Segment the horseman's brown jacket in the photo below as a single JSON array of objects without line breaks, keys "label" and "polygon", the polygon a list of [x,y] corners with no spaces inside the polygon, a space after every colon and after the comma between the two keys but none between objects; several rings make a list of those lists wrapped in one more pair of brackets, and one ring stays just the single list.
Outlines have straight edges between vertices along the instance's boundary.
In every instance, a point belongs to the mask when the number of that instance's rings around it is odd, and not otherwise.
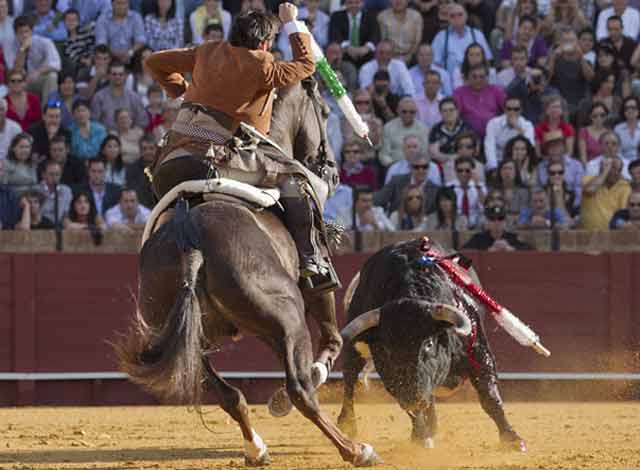
[{"label": "horseman's brown jacket", "polygon": [[[293,54],[293,61],[275,61],[271,53],[263,51],[231,46],[228,42],[216,44],[206,42],[196,47],[167,50],[154,53],[146,59],[145,64],[154,78],[166,91],[170,97],[176,98],[184,94],[185,101],[202,104],[226,113],[233,119],[233,133],[241,121],[253,126],[265,134],[269,131],[273,100],[272,89],[296,83],[315,72],[315,63],[312,55],[309,36],[305,33],[294,33],[289,36]],[[185,78],[186,73],[191,74],[192,81],[188,82]]]}]

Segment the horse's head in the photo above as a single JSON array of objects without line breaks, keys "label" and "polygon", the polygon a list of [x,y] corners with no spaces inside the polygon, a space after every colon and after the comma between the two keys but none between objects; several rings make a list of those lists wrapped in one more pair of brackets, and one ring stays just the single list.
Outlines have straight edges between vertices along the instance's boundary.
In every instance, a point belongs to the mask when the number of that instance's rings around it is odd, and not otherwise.
[{"label": "horse's head", "polygon": [[329,185],[331,194],[338,182],[338,174],[333,153],[327,137],[326,128],[330,110],[319,92],[317,83],[313,77],[309,77],[298,84],[279,89],[274,104],[271,124],[270,137],[281,146],[286,153],[302,163],[308,168],[323,178]]}]

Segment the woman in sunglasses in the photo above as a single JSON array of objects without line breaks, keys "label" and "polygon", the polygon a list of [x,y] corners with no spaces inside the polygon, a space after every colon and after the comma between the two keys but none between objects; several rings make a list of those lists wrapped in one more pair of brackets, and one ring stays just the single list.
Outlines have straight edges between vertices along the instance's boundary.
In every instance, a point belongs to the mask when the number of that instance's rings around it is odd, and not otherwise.
[{"label": "woman in sunglasses", "polygon": [[639,110],[640,106],[640,100],[635,96],[629,96],[623,100],[621,118],[621,122],[613,129],[620,138],[620,151],[626,164],[637,158],[637,149],[640,142],[640,114]]},{"label": "woman in sunglasses", "polygon": [[21,126],[22,130],[26,131],[29,127],[42,119],[42,111],[40,98],[36,94],[26,91],[26,74],[21,70],[11,70],[8,74],[8,93],[6,99],[8,107],[6,117],[15,121]]},{"label": "woman in sunglasses", "polygon": [[578,144],[579,158],[585,168],[588,162],[602,154],[602,149],[600,145],[599,140],[602,135],[607,129],[604,124],[609,111],[606,105],[599,102],[594,102],[590,108],[590,120],[588,125],[580,129],[578,136]]},{"label": "woman in sunglasses", "polygon": [[390,215],[390,220],[396,229],[394,230],[423,232],[429,230],[427,227],[427,217],[425,214],[425,209],[424,194],[421,185],[411,184],[404,189],[399,208]]},{"label": "woman in sunglasses", "polygon": [[575,194],[568,186],[564,179],[565,168],[563,162],[549,162],[547,168],[549,179],[547,184],[544,188],[550,202],[550,207],[558,208],[562,212],[564,219],[569,222],[569,228],[574,227],[574,217],[579,216],[579,208],[574,207],[575,199]]}]

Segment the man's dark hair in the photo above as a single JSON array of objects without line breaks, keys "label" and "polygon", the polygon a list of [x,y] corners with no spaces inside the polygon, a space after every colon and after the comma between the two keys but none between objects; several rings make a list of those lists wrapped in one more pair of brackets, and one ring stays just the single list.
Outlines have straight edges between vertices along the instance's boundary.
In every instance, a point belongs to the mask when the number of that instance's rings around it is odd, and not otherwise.
[{"label": "man's dark hair", "polygon": [[209,34],[214,31],[219,31],[217,32],[223,33],[224,31],[221,24],[217,23],[209,23],[205,28],[203,32],[203,36],[205,36]]},{"label": "man's dark hair", "polygon": [[628,170],[630,174],[631,172],[631,171],[638,167],[640,167],[640,159],[635,159],[628,164]]},{"label": "man's dark hair", "polygon": [[527,15],[523,15],[525,16],[520,17],[519,21],[519,25],[524,24],[522,23],[527,22],[531,23],[534,27],[534,28],[537,27],[538,23],[537,19],[533,16]]},{"label": "man's dark hair", "polygon": [[472,157],[468,156],[460,156],[455,159],[455,168],[457,169],[459,165],[466,163],[470,164],[473,170],[476,166],[475,160]]},{"label": "man's dark hair", "polygon": [[109,46],[105,44],[100,44],[95,46],[94,51],[94,55],[97,54],[107,54],[112,57],[112,53],[111,50]]},{"label": "man's dark hair", "polygon": [[523,54],[527,56],[529,55],[527,48],[523,46],[514,46],[511,51],[511,55],[516,54],[516,53]]},{"label": "man's dark hair", "polygon": [[32,198],[34,198],[38,200],[40,205],[42,206],[44,204],[45,200],[45,195],[41,192],[37,190],[33,189],[32,189],[24,191],[25,192],[21,193],[21,197]]},{"label": "man's dark hair", "polygon": [[33,22],[32,18],[28,15],[23,15],[16,17],[13,23],[13,28],[15,33],[16,32],[21,28],[25,26],[28,26],[32,31],[33,29]]},{"label": "man's dark hair", "polygon": [[126,68],[125,63],[118,59],[114,59],[109,63],[108,70],[110,74],[112,70],[112,69],[121,67],[125,69],[126,71]]},{"label": "man's dark hair", "polygon": [[56,135],[52,137],[49,141],[49,147],[50,147],[54,144],[60,143],[64,143],[67,148],[69,147],[69,143],[66,138],[63,134],[56,134]]},{"label": "man's dark hair", "polygon": [[446,97],[442,99],[439,104],[439,110],[441,111],[444,105],[449,104],[451,104],[458,108],[456,103],[454,99],[451,97]]},{"label": "man's dark hair", "polygon": [[78,10],[74,8],[68,8],[63,14],[63,19],[70,15],[74,14],[75,15],[80,19],[80,14]]},{"label": "man's dark hair", "polygon": [[261,44],[267,41],[273,41],[277,32],[276,19],[273,15],[257,11],[251,11],[239,14],[232,27],[229,41],[232,46],[257,50]]},{"label": "man's dark hair", "polygon": [[608,23],[611,21],[618,21],[622,27],[624,26],[623,19],[621,16],[617,15],[612,15],[607,19],[606,23]]},{"label": "man's dark hair", "polygon": [[91,110],[91,104],[89,100],[82,98],[78,98],[73,102],[72,107],[72,113],[74,113],[79,107],[83,106],[90,110]]},{"label": "man's dark hair", "polygon": [[[478,147],[478,137],[476,133],[472,131],[463,131],[455,137],[454,142],[454,147],[457,151],[458,147],[463,140],[471,140],[474,146]],[[474,166],[475,168],[475,163]]]},{"label": "man's dark hair", "polygon": [[354,188],[353,193],[353,201],[354,203],[358,201],[361,194],[373,194],[374,190],[370,187],[372,186],[364,185],[359,185]]},{"label": "man's dark hair", "polygon": [[105,165],[105,162],[103,158],[101,157],[92,157],[94,158],[90,158],[87,163],[87,168],[90,169],[92,165],[100,163],[99,164]]}]

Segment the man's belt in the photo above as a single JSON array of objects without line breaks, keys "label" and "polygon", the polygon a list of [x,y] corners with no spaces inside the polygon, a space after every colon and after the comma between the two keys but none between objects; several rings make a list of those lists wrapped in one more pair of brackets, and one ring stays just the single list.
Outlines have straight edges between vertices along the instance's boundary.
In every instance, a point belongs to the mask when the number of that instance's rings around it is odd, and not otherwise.
[{"label": "man's belt", "polygon": [[216,109],[210,107],[199,103],[187,102],[183,102],[180,108],[185,108],[195,112],[199,111],[211,117],[216,120],[219,124],[228,130],[233,133],[235,130],[234,119],[225,113]]}]

